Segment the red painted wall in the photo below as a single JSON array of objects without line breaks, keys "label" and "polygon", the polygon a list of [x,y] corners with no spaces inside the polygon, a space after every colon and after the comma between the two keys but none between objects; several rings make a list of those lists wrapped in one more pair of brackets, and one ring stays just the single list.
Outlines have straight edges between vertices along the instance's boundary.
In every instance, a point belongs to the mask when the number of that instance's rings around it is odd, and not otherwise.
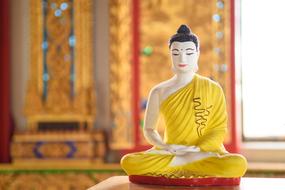
[{"label": "red painted wall", "polygon": [[10,89],[9,85],[10,81],[9,76],[10,68],[10,39],[9,32],[10,28],[9,21],[9,0],[1,0],[0,3],[0,162],[9,162],[10,159],[9,154],[10,132]]},{"label": "red painted wall", "polygon": [[132,97],[133,113],[133,120],[135,129],[134,130],[134,138],[135,146],[139,146],[140,142],[140,123],[139,125],[140,117],[140,109],[139,105],[140,99],[140,90],[139,86],[140,82],[140,67],[139,63],[140,49],[140,42],[139,23],[140,17],[139,10],[140,12],[139,4],[139,0],[133,0],[132,3],[132,31],[133,35],[132,44],[132,71],[133,69],[132,75],[133,99]]},{"label": "red painted wall", "polygon": [[231,0],[230,3],[230,24],[231,28],[230,33],[231,44],[230,55],[231,59],[230,61],[231,65],[230,69],[231,83],[231,109],[229,114],[231,114],[231,122],[229,125],[231,128],[231,141],[230,143],[226,145],[227,150],[231,152],[239,152],[239,146],[240,142],[238,142],[239,138],[238,139],[236,120],[236,91],[235,84],[236,86],[235,80],[236,76],[235,75],[235,0]]}]

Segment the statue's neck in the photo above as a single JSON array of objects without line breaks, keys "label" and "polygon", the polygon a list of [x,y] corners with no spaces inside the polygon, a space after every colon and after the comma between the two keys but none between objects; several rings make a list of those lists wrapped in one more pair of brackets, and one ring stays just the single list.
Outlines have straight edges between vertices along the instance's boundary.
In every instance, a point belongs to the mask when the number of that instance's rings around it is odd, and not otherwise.
[{"label": "statue's neck", "polygon": [[195,72],[191,71],[192,72],[180,73],[177,72],[175,76],[175,80],[177,84],[177,85],[181,85],[190,83],[193,79],[195,75]]}]

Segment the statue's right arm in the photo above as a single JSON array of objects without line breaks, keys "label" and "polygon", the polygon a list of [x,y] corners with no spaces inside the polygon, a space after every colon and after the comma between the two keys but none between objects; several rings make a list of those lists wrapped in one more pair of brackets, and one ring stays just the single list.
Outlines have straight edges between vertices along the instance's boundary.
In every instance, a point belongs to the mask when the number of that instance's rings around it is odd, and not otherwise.
[{"label": "statue's right arm", "polygon": [[159,92],[157,88],[155,88],[151,90],[151,91],[148,98],[146,110],[145,112],[144,125],[143,129],[144,135],[147,141],[154,146],[160,149],[168,149],[169,147],[169,145],[165,144],[162,139],[157,130],[156,131],[156,126],[158,121],[159,115],[159,108],[160,104],[159,97]]}]

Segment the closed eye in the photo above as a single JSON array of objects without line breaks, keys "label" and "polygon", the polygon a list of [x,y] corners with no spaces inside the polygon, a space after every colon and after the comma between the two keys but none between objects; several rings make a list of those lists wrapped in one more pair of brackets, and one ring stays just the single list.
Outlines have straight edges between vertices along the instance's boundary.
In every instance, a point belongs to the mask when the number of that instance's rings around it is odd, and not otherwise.
[{"label": "closed eye", "polygon": [[172,55],[176,56],[180,55],[178,53],[173,53]]},{"label": "closed eye", "polygon": [[192,55],[194,53],[186,53],[186,55]]}]

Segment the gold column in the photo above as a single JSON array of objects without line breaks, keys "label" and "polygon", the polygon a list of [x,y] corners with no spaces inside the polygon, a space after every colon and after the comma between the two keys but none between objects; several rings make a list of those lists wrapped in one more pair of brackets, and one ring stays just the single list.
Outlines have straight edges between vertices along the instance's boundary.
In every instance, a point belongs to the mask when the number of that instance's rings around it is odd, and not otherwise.
[{"label": "gold column", "polygon": [[[41,80],[38,76],[38,73],[42,73],[42,68],[40,63],[42,63],[43,55],[41,45],[43,40],[42,36],[43,30],[42,24],[43,20],[41,15],[42,15],[41,1],[35,0],[30,0],[30,37],[31,35],[30,41],[32,45],[30,49],[30,58],[29,79],[27,85],[27,93],[25,101],[25,107],[24,111],[27,117],[33,115],[37,113],[41,113],[43,108],[41,100],[42,90],[41,92],[42,86]],[[28,126],[32,128],[36,127],[28,118]]]},{"label": "gold column", "polygon": [[114,123],[113,134],[113,138],[111,142],[112,148],[124,148],[131,147],[133,140],[133,132],[134,128],[132,120],[131,104],[132,98],[131,79],[132,81],[131,64],[131,40],[132,36],[131,25],[131,0],[110,0],[109,3],[110,39],[110,77],[111,107],[111,111],[112,119]]}]

